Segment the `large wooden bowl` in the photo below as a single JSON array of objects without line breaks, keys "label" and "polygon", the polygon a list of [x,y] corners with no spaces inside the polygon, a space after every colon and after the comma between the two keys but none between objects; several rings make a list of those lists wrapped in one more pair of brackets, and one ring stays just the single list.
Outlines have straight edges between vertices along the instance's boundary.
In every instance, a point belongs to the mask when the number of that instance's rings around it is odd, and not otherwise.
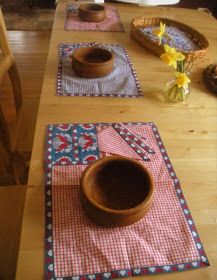
[{"label": "large wooden bowl", "polygon": [[152,176],[148,170],[142,165],[135,160],[119,156],[111,156],[109,157],[105,157],[94,162],[83,172],[81,179],[80,197],[82,205],[89,217],[97,224],[105,226],[125,226],[130,225],[140,220],[146,214],[150,207],[152,202],[154,190],[154,181]]},{"label": "large wooden bowl", "polygon": [[97,78],[102,77],[107,75],[113,70],[114,62],[114,57],[113,53],[108,50],[102,48],[96,47],[81,47],[83,48],[79,48],[72,53],[72,67],[75,72],[79,77],[90,78]]},{"label": "large wooden bowl", "polygon": [[81,4],[78,9],[78,14],[79,18],[83,21],[90,22],[100,22],[104,20],[106,16],[106,13],[104,5],[91,3],[86,3],[82,4]]}]

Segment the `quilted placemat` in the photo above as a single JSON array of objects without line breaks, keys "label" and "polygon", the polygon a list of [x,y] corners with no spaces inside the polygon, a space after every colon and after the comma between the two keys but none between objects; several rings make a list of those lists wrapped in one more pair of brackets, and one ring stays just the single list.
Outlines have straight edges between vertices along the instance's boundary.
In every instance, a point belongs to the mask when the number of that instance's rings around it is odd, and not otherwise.
[{"label": "quilted placemat", "polygon": [[[136,74],[134,68],[126,51],[122,46],[118,45],[101,45],[94,43],[82,43],[80,44],[61,44],[59,48],[59,63],[57,77],[57,95],[62,96],[73,96],[114,97],[142,97],[142,91]],[[113,52],[115,59],[114,64],[114,68],[110,74],[104,77],[92,79],[78,77],[75,73],[72,68],[71,55],[76,48],[84,47],[86,46],[98,46],[109,50]]]},{"label": "quilted placemat", "polygon": [[94,22],[85,22],[81,20],[78,16],[78,9],[79,5],[77,4],[73,4],[75,5],[68,5],[67,8],[67,16],[65,24],[65,30],[76,31],[101,31],[120,32],[124,32],[124,29],[119,16],[117,9],[111,6],[107,5],[105,5],[106,11],[106,19],[101,22],[96,23]]},{"label": "quilted placemat", "polygon": [[[70,280],[103,280],[129,276],[150,275],[161,273],[182,271],[204,267],[209,265],[208,261],[178,180],[156,127],[153,123],[115,123],[111,124],[77,124],[49,125],[47,130],[46,153],[46,236],[46,279]],[[155,191],[153,203],[145,217],[135,224],[125,227],[110,228],[96,225],[88,218],[80,204],[79,193],[79,184],[80,176],[89,163],[101,157],[113,155],[114,154],[122,155],[136,159],[152,172],[155,180]]]}]

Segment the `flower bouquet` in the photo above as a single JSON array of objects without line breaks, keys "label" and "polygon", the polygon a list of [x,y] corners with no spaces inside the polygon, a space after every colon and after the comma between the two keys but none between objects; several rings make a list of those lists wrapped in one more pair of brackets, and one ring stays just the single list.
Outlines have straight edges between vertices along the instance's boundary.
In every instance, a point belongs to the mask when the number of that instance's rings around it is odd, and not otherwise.
[{"label": "flower bouquet", "polygon": [[[174,80],[167,84],[166,89],[164,93],[166,99],[172,102],[179,102],[183,101],[189,96],[190,92],[189,88],[190,78],[189,79],[188,75],[190,72],[190,64],[192,63],[188,63],[188,65],[185,65],[185,55],[178,51],[177,51],[175,47],[170,46],[166,43],[162,46],[164,46],[164,52],[160,57],[167,65],[172,67],[174,71]],[[161,23],[160,21],[160,26],[157,28],[153,30],[153,34],[157,37],[159,41],[159,46],[162,42],[162,39],[165,38],[170,39],[168,35],[165,31],[166,29],[166,24]]]}]

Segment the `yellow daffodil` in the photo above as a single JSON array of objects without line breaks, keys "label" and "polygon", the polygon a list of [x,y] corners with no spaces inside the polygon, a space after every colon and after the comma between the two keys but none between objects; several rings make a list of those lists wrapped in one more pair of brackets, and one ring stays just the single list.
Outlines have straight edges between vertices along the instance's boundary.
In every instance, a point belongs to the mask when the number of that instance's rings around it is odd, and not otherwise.
[{"label": "yellow daffodil", "polygon": [[173,69],[177,69],[177,61],[182,61],[186,58],[185,57],[181,52],[177,52],[175,48],[168,46],[170,45],[165,44],[164,47],[165,53],[163,53],[160,57],[166,64],[170,66],[172,65],[175,68]]},{"label": "yellow daffodil", "polygon": [[158,37],[159,39],[159,45],[161,44],[162,38],[165,32],[166,26],[166,24],[163,24],[161,21],[160,24],[159,28],[154,29],[153,31],[154,35]]},{"label": "yellow daffodil", "polygon": [[188,87],[188,83],[192,82],[191,81],[188,76],[184,73],[179,72],[175,72],[176,79],[175,80],[175,84],[177,84],[178,88],[184,87]]}]

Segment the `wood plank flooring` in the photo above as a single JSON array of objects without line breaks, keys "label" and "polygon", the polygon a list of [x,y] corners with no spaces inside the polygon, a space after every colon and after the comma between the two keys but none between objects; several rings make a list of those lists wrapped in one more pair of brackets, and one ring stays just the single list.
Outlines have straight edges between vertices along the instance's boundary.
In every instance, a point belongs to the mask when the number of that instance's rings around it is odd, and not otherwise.
[{"label": "wood plank flooring", "polygon": [[[51,31],[9,31],[8,34],[11,45],[16,61],[21,81],[23,96],[23,110],[20,125],[18,143],[18,149],[21,151],[31,151],[33,142],[34,130],[36,120],[41,88],[48,50]],[[10,82],[7,76],[1,83],[0,92],[0,102],[4,104],[5,113],[12,124],[14,120],[14,104],[12,103]]]}]

